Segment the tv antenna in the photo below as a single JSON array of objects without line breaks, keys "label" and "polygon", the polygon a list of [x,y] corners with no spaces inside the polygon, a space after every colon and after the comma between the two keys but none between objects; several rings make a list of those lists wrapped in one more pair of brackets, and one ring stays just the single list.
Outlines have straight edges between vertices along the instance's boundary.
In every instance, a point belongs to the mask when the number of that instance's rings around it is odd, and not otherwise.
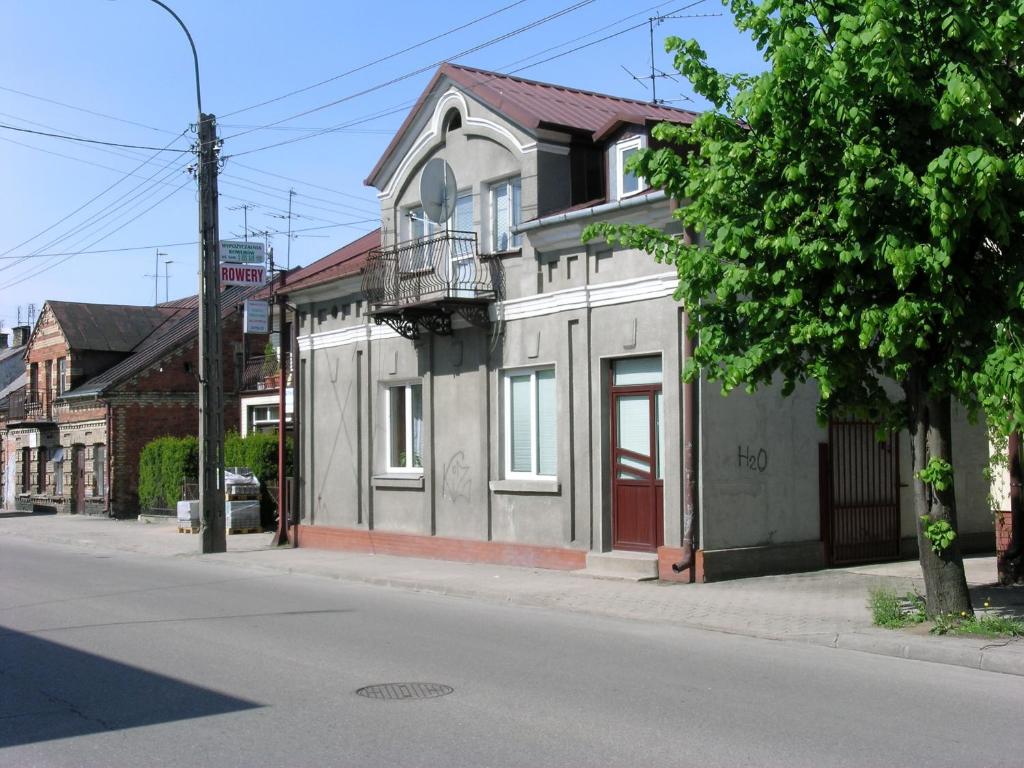
[{"label": "tv antenna", "polygon": [[243,210],[243,229],[245,242],[247,242],[249,230],[247,223],[247,213],[250,208],[258,208],[258,204],[246,202],[237,206],[229,207],[228,210],[234,211]]},{"label": "tv antenna", "polygon": [[[656,26],[668,20],[702,18],[722,16],[722,13],[705,13],[701,14],[667,14],[648,17],[650,52],[650,74],[641,76],[634,73],[624,66],[621,66],[630,76],[644,87],[649,88],[645,81],[650,80],[651,99],[650,103],[656,105],[669,103],[669,101],[657,98],[657,79],[668,79],[678,83],[677,76],[658,69],[655,58],[654,31]],[[689,97],[684,96],[681,100],[692,101]]]}]

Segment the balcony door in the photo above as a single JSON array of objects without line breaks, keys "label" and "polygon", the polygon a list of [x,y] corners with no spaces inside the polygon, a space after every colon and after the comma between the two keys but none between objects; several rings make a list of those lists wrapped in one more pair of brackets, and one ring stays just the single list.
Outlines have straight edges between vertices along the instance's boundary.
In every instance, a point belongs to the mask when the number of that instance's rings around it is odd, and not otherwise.
[{"label": "balcony door", "polygon": [[612,367],[612,385],[610,390],[612,490],[612,546],[617,550],[653,552],[664,542],[663,523],[664,512],[663,413],[661,361],[660,356],[614,360]]},{"label": "balcony door", "polygon": [[[449,240],[447,257],[448,261],[449,295],[456,298],[472,298],[475,293],[474,287],[477,281],[475,277],[475,254],[472,247],[474,240],[464,237],[455,236]],[[458,194],[454,213],[450,221],[450,229],[457,234],[465,233],[469,234],[473,233],[473,199],[471,190]]]}]

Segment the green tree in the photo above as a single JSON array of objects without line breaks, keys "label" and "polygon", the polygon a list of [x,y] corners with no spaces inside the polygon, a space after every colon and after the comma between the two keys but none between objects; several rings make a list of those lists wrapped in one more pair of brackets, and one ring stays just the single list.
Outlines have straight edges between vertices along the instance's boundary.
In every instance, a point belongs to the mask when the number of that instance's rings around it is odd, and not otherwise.
[{"label": "green tree", "polygon": [[[949,408],[954,397],[974,412],[981,408],[1004,432],[1024,418],[1024,352],[1012,332],[1021,323],[1024,294],[1024,155],[1024,68],[1024,5],[1018,0],[764,0],[730,0],[736,27],[750,36],[765,56],[768,70],[756,75],[726,74],[713,69],[696,41],[671,38],[665,43],[680,71],[714,107],[689,126],[662,124],[653,130],[662,147],[638,155],[632,169],[682,204],[675,215],[700,243],[693,245],[648,227],[596,225],[585,234],[640,248],[677,267],[680,281],[676,296],[686,307],[699,343],[687,376],[705,374],[730,390],[741,385],[751,391],[781,376],[784,395],[800,382],[815,381],[820,389],[819,418],[848,412],[910,430],[920,557],[926,584],[928,615],[971,610],[956,529]],[[884,382],[896,382],[902,396],[889,397]]]}]

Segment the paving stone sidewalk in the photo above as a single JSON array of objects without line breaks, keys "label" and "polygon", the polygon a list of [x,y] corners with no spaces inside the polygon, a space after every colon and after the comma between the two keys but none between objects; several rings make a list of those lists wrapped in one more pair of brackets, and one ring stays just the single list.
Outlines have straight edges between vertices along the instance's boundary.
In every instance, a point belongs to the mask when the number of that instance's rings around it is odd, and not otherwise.
[{"label": "paving stone sidewalk", "polygon": [[[643,621],[666,622],[690,627],[783,641],[800,642],[962,666],[1024,676],[1024,643],[925,635],[873,628],[867,605],[868,592],[879,585],[901,593],[923,589],[916,561],[697,585],[618,581],[559,571],[303,549],[270,549],[270,533],[228,537],[229,552],[202,558],[213,562],[286,573],[296,573],[455,596]],[[160,556],[199,558],[197,536],[179,534],[173,526],[70,516],[19,516],[0,513],[0,534],[77,547],[93,547]],[[1019,615],[1024,611],[1024,589],[1001,589],[990,586],[995,580],[995,563],[992,557],[968,560],[967,573],[977,607],[989,599],[992,612]]]}]

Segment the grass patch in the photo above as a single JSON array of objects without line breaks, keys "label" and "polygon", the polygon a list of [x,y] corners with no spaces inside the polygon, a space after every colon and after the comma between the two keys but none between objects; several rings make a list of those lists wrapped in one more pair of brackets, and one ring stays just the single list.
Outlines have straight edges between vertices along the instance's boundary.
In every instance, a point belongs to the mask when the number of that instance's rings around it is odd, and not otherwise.
[{"label": "grass patch", "polygon": [[921,596],[914,593],[908,593],[902,597],[889,590],[877,588],[871,591],[869,597],[869,605],[875,625],[891,629],[898,629],[913,624],[919,624],[925,620],[924,600]]},{"label": "grass patch", "polygon": [[997,638],[1010,637],[1024,637],[1024,621],[1012,618],[995,616],[956,616],[948,614],[937,617],[931,632],[940,635],[968,635]]}]

